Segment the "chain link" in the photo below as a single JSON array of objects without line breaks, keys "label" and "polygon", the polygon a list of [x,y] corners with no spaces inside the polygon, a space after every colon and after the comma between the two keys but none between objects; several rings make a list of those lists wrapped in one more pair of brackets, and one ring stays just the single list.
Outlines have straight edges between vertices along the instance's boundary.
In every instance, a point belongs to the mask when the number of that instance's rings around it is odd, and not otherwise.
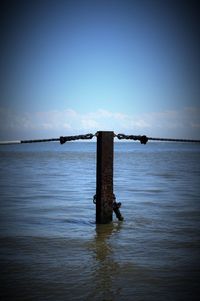
[{"label": "chain link", "polygon": [[[116,198],[114,192],[113,194],[113,201],[112,206],[114,213],[115,213],[117,218],[118,218],[118,220],[122,221],[124,220],[123,216],[122,216],[120,211],[121,203],[122,202],[116,202]],[[97,201],[96,193],[93,197],[93,204],[97,205],[96,204],[96,199]]]},{"label": "chain link", "polygon": [[138,140],[142,143],[140,144],[146,144],[148,141],[148,137],[144,135],[140,136],[142,135],[136,135],[138,136],[134,135],[128,135],[122,134],[118,134],[114,136],[117,137],[120,141],[121,139],[132,140],[136,140],[134,141]]},{"label": "chain link", "polygon": [[92,139],[95,135],[90,133],[89,134],[83,135],[67,136],[62,136],[59,138],[60,142],[60,144],[63,144],[68,141],[80,140],[81,138],[81,140]]}]

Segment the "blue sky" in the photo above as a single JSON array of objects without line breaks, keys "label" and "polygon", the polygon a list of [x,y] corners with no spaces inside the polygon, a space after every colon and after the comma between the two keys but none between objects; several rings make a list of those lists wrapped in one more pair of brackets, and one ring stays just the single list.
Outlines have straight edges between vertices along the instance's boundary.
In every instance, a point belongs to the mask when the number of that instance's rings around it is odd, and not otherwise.
[{"label": "blue sky", "polygon": [[199,26],[199,16],[197,8],[197,1],[167,1],[151,0],[130,1],[124,0],[108,1],[58,1],[48,0],[20,1],[3,1],[1,13],[0,101],[0,139],[23,139],[48,137],[80,133],[94,132],[98,130],[112,130],[129,134],[145,134],[151,136],[186,138],[200,138],[200,108],[199,97],[200,93]]}]

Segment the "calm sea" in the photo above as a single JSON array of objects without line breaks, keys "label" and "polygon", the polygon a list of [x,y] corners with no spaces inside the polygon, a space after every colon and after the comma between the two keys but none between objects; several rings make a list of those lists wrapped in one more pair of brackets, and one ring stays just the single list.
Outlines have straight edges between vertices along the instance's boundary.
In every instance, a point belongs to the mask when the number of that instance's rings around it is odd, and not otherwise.
[{"label": "calm sea", "polygon": [[1,300],[12,300],[64,301],[68,300],[115,301],[132,300],[136,301],[189,300],[198,300],[200,290],[200,145],[194,144],[148,143],[144,145],[137,143],[115,143],[114,173],[114,190],[118,201],[122,202],[121,211],[125,219],[121,223],[114,217],[113,223],[108,225],[95,225],[95,206],[92,201],[96,183],[96,143],[71,142],[63,145],[55,143],[0,146],[0,270]]}]

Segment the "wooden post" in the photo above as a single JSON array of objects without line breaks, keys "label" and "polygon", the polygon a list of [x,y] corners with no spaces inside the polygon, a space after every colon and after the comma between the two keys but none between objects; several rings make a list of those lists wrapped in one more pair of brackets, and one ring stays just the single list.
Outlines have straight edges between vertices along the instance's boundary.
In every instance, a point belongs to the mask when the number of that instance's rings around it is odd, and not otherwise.
[{"label": "wooden post", "polygon": [[106,224],[112,222],[113,206],[113,144],[114,132],[110,131],[99,131],[97,134],[97,160],[96,183],[96,224]]}]

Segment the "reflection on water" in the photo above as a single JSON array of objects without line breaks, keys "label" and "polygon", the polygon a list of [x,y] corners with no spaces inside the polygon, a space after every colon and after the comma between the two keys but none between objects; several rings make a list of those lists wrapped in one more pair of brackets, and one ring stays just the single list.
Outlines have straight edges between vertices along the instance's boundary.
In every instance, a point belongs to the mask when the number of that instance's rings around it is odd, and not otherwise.
[{"label": "reflection on water", "polygon": [[119,266],[118,262],[114,258],[113,253],[113,249],[109,242],[109,240],[114,234],[120,230],[121,226],[121,222],[117,223],[113,223],[106,225],[96,225],[96,233],[93,246],[95,260],[96,262],[96,267],[94,273],[94,278],[93,280],[95,284],[95,290],[90,297],[96,300],[115,300],[120,291],[120,287],[116,287],[113,283],[114,277],[118,274]]}]

